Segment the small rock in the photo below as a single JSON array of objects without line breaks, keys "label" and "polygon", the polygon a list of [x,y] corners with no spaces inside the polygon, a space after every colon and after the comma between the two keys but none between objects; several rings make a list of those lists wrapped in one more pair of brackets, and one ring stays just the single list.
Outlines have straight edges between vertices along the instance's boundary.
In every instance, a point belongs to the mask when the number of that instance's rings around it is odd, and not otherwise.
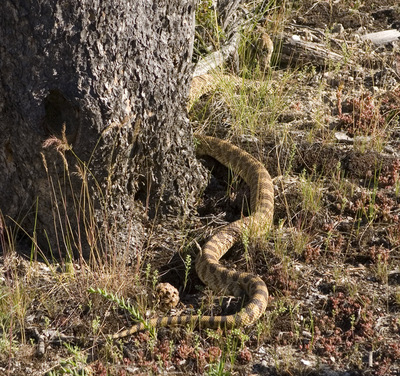
[{"label": "small rock", "polygon": [[371,136],[356,136],[354,139],[354,140],[359,142],[363,144],[367,144],[371,142],[372,140]]},{"label": "small rock", "polygon": [[301,359],[301,363],[305,365],[306,366],[311,367],[313,365],[311,361],[303,359]]},{"label": "small rock", "polygon": [[332,29],[332,32],[340,35],[343,34],[344,30],[344,28],[342,24],[340,23],[336,24],[335,24]]},{"label": "small rock", "polygon": [[390,42],[399,41],[400,37],[400,31],[399,31],[395,29],[391,29],[382,31],[379,32],[369,33],[365,35],[361,36],[361,40],[368,40],[372,42],[373,44],[378,46],[380,45],[384,45],[390,43]]},{"label": "small rock", "polygon": [[268,364],[266,360],[262,360],[261,362],[261,366],[267,368],[268,366]]},{"label": "small rock", "polygon": [[127,367],[126,370],[127,373],[135,374],[140,369],[137,367]]},{"label": "small rock", "polygon": [[385,151],[389,153],[394,154],[396,153],[396,151],[392,146],[388,145],[387,144],[384,148]]},{"label": "small rock", "polygon": [[352,138],[343,132],[335,132],[335,138],[340,142],[353,143],[353,138]]}]

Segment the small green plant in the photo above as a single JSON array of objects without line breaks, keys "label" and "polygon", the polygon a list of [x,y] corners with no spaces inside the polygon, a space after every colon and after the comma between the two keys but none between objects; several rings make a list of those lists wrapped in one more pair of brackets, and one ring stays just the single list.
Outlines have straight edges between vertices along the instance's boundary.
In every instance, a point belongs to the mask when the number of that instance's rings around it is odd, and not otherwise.
[{"label": "small green plant", "polygon": [[32,298],[29,294],[27,287],[22,280],[15,275],[14,278],[15,280],[11,286],[0,286],[0,326],[7,329],[2,332],[3,339],[3,343],[9,342],[10,347],[13,347],[14,339],[16,332],[20,333],[22,343],[25,343],[25,319],[28,308]]},{"label": "small green plant", "polygon": [[302,193],[303,201],[302,205],[304,210],[308,211],[314,214],[320,210],[322,206],[322,199],[323,195],[322,186],[321,182],[317,181],[312,181],[316,174],[314,169],[312,173],[308,174],[304,169],[300,176],[300,188]]},{"label": "small green plant", "polygon": [[89,370],[86,369],[87,363],[87,354],[78,347],[65,343],[64,345],[67,349],[71,356],[67,359],[61,360],[58,367],[46,373],[46,375],[53,376],[69,375],[78,376],[88,376],[91,374]]},{"label": "small green plant", "polygon": [[286,177],[290,175],[292,172],[294,158],[296,154],[297,148],[295,143],[292,143],[290,150],[289,156],[287,161],[286,164],[285,172],[284,173]]},{"label": "small green plant", "polygon": [[395,193],[396,197],[399,197],[400,193],[400,179],[396,179],[395,184]]},{"label": "small green plant", "polygon": [[99,332],[101,321],[100,322],[100,317],[98,316],[96,316],[96,318],[92,320],[92,329],[94,334],[95,332],[95,334]]},{"label": "small green plant", "polygon": [[222,356],[219,361],[217,363],[213,363],[209,364],[207,375],[212,376],[230,376],[231,374],[231,372],[225,370],[226,361],[225,360]]},{"label": "small green plant", "polygon": [[315,342],[315,326],[314,317],[312,312],[310,308],[309,313],[309,329],[311,333],[311,338],[309,346],[309,351],[311,352],[313,348],[313,346]]},{"label": "small green plant", "polygon": [[93,288],[89,288],[88,291],[94,294],[98,294],[110,301],[117,304],[121,308],[127,310],[133,318],[143,324],[144,326],[149,332],[152,337],[156,337],[156,332],[155,328],[149,325],[147,321],[134,306],[127,302],[125,300],[123,297],[121,298],[112,293],[108,293],[108,292],[100,288],[95,289]]},{"label": "small green plant", "polygon": [[373,264],[373,269],[377,277],[381,282],[386,283],[388,282],[388,274],[390,267],[390,251],[382,246],[378,246],[373,245],[369,250],[370,254]]},{"label": "small green plant", "polygon": [[[1,331],[0,340],[0,354],[6,354],[13,355],[18,349],[18,342],[14,338],[10,321],[11,317],[7,317],[1,310],[0,312],[0,333]],[[3,360],[1,355],[0,357],[0,361]]]},{"label": "small green plant", "polygon": [[[396,289],[395,296],[395,300],[397,305],[400,305],[400,287],[397,287]],[[398,319],[398,323],[400,326],[400,316]]]},{"label": "small green plant", "polygon": [[153,272],[152,279],[152,289],[154,290],[158,282],[159,277],[159,273],[157,269],[156,268]]},{"label": "small green plant", "polygon": [[201,0],[197,6],[196,17],[196,34],[194,50],[196,56],[201,56],[210,51],[210,47],[216,50],[220,48],[220,41],[224,36],[222,29],[218,23],[217,10],[213,0]]},{"label": "small green plant", "polygon": [[250,230],[247,226],[242,233],[242,237],[241,238],[244,249],[244,256],[247,264],[249,264],[250,260],[249,252],[250,238],[251,235],[250,234],[251,228]]},{"label": "small green plant", "polygon": [[[362,151],[370,150],[372,146],[378,151],[382,151],[386,136],[386,129],[388,125],[385,117],[382,113],[381,106],[381,102],[371,94],[367,93],[362,94],[358,97],[355,97],[350,100],[346,101],[346,105],[352,108],[352,112],[344,114],[342,111],[341,90],[340,87],[337,96],[341,100],[338,100],[338,116],[341,123],[341,128],[347,132],[351,136],[358,136],[355,140],[355,146]],[[365,136],[371,136],[370,138],[366,138]]]},{"label": "small green plant", "polygon": [[228,352],[236,354],[237,351],[233,351],[238,349],[242,350],[244,347],[245,342],[249,340],[250,338],[245,332],[244,334],[243,328],[235,328],[227,335],[226,340],[226,344]]},{"label": "small green plant", "polygon": [[146,284],[148,284],[149,278],[150,280],[151,270],[151,265],[152,264],[148,263],[147,262],[145,272],[145,276]]},{"label": "small green plant", "polygon": [[185,290],[187,285],[189,274],[190,274],[191,266],[192,259],[190,254],[187,254],[185,260],[184,259],[185,271],[184,284],[184,288]]},{"label": "small green plant", "polygon": [[245,348],[245,343],[251,338],[244,332],[242,328],[235,328],[224,334],[219,331],[208,329],[206,331],[208,338],[213,340],[216,345],[211,347],[208,349],[209,355],[209,374],[216,375],[229,375],[232,373],[226,370],[227,367],[232,368],[234,367],[238,353]]}]

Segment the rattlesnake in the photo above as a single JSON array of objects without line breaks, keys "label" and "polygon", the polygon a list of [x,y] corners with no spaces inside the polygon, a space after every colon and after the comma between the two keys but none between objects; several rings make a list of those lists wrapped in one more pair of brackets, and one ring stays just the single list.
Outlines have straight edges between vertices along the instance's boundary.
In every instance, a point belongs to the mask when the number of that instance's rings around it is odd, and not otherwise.
[{"label": "rattlesnake", "polygon": [[[244,307],[236,314],[217,316],[187,315],[177,316],[167,316],[148,320],[148,325],[156,327],[190,324],[208,328],[229,328],[249,325],[257,321],[265,310],[268,302],[268,290],[263,280],[259,277],[246,272],[239,272],[230,270],[220,264],[219,259],[238,241],[247,230],[252,234],[260,234],[266,231],[272,223],[274,194],[272,182],[269,174],[261,162],[243,150],[225,141],[210,136],[196,136],[197,148],[196,152],[198,156],[208,155],[230,168],[237,174],[239,174],[250,187],[250,193],[251,215],[240,219],[225,226],[212,236],[204,246],[196,261],[196,271],[200,279],[209,287],[217,292],[223,291],[226,295],[242,296],[244,292],[249,299]],[[124,337],[145,329],[144,323],[138,323],[127,330],[111,335],[112,339]]]}]

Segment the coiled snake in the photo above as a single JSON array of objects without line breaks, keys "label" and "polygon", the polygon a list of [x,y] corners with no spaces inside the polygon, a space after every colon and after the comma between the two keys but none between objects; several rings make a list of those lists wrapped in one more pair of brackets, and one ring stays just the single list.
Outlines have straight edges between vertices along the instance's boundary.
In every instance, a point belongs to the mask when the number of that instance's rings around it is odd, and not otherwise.
[{"label": "coiled snake", "polygon": [[[223,291],[226,295],[242,296],[244,292],[248,296],[247,304],[236,314],[217,316],[188,315],[176,316],[167,316],[149,320],[147,325],[157,327],[190,324],[208,328],[230,328],[250,325],[257,321],[265,310],[268,302],[268,290],[263,280],[259,277],[249,273],[233,271],[228,269],[219,263],[219,259],[236,243],[240,240],[245,231],[258,235],[267,231],[272,222],[274,199],[273,185],[269,174],[261,162],[241,149],[223,140],[207,136],[196,136],[197,144],[197,156],[207,155],[212,157],[226,166],[232,169],[234,173],[239,174],[250,187],[250,195],[251,215],[240,219],[225,226],[212,236],[204,246],[196,261],[196,271],[200,279],[209,287],[217,292]],[[145,324],[139,323],[127,330],[111,335],[112,339],[124,337],[145,329]]]}]

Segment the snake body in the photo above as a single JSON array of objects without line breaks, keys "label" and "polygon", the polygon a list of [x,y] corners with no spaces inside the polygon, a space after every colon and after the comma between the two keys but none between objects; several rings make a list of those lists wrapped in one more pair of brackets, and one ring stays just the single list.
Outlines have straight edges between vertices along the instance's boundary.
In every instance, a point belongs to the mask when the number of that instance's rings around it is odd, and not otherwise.
[{"label": "snake body", "polygon": [[[150,319],[147,324],[149,326],[160,327],[191,324],[203,328],[222,328],[229,329],[235,327],[245,326],[255,323],[265,311],[268,301],[268,290],[264,282],[261,278],[250,273],[230,270],[219,263],[220,258],[241,238],[246,230],[257,235],[267,231],[272,221],[274,201],[274,194],[272,181],[268,172],[261,162],[243,150],[225,141],[210,136],[196,136],[197,145],[196,154],[200,156],[207,155],[212,157],[224,165],[232,169],[234,173],[239,174],[250,187],[250,201],[251,215],[240,219],[227,225],[221,229],[208,240],[197,258],[195,266],[199,278],[209,287],[218,293],[222,291],[228,295],[241,296],[245,293],[248,298],[247,302],[239,312],[230,315],[212,316],[193,315],[171,316]],[[124,331],[111,335],[112,339],[122,338],[147,328],[143,323],[139,323]]]}]

